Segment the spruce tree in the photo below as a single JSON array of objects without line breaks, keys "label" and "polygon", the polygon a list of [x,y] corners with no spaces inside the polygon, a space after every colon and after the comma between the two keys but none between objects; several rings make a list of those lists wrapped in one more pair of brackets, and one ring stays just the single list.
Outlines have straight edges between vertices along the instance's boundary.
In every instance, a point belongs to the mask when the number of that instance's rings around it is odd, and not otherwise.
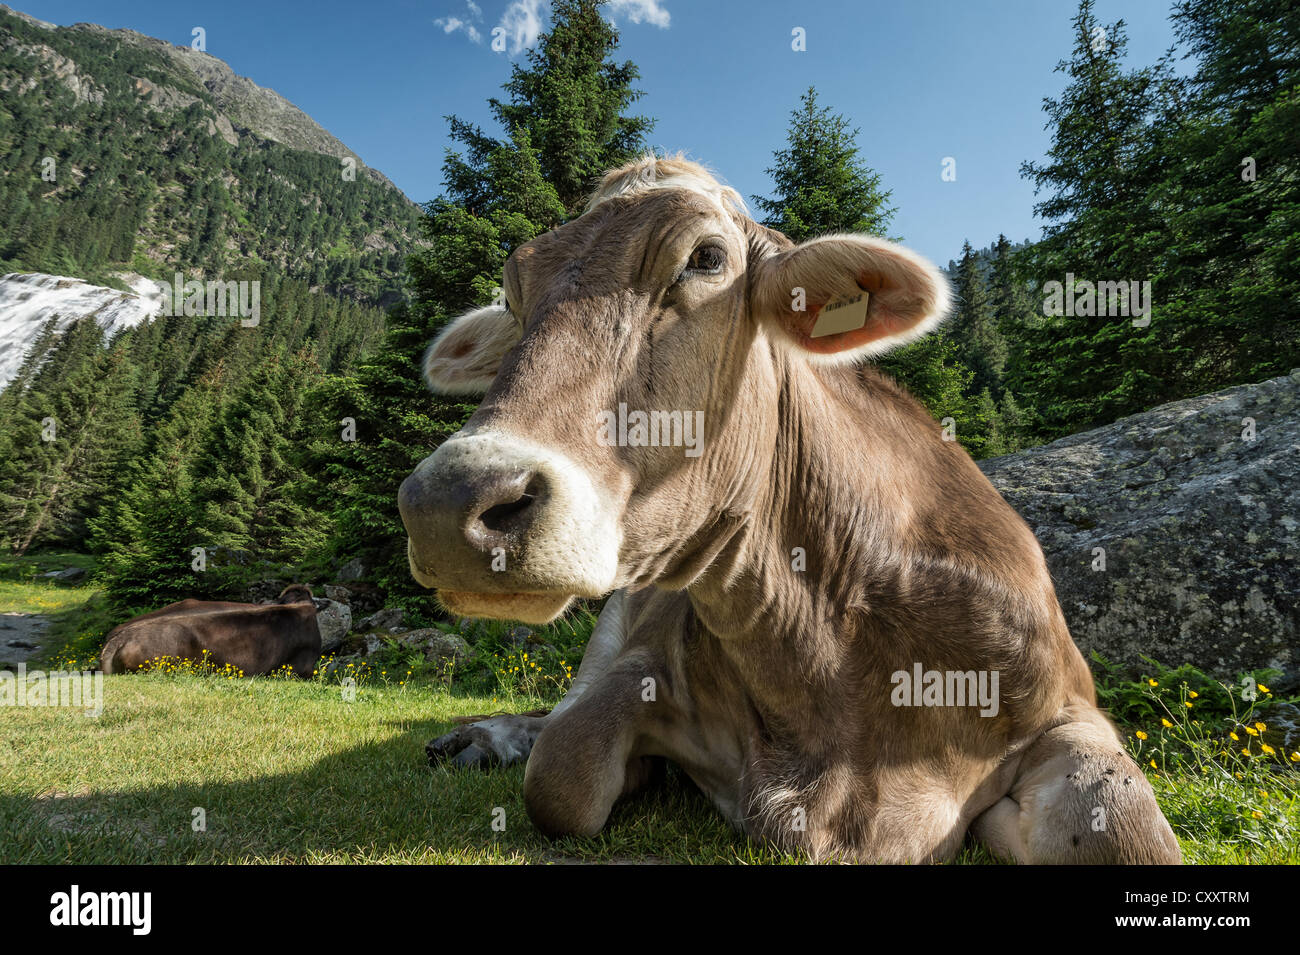
[{"label": "spruce tree", "polygon": [[[498,140],[456,117],[447,118],[460,151],[449,150],[443,165],[445,194],[425,205],[424,234],[428,246],[407,260],[412,302],[392,309],[383,343],[359,365],[355,378],[328,377],[309,397],[315,437],[310,446],[319,499],[334,501],[334,533],[326,556],[338,561],[360,557],[390,601],[431,617],[438,613],[433,597],[410,579],[396,497],[400,482],[470,415],[475,403],[431,395],[421,378],[420,356],[447,321],[464,310],[496,300],[506,258],[515,248],[579,213],[595,178],[639,152],[650,120],[621,112],[640,95],[630,87],[638,75],[632,63],[613,63],[618,37],[591,0],[564,0],[553,5],[551,25],[530,54],[528,68],[517,67],[505,88],[509,101],[490,101],[506,137]],[[344,440],[345,418],[354,423],[356,440]]]},{"label": "spruce tree", "polygon": [[955,276],[956,308],[948,327],[958,346],[960,359],[973,373],[972,389],[977,393],[988,390],[996,396],[1002,392],[1002,380],[1007,357],[1007,346],[997,322],[986,279],[979,258],[966,240]]},{"label": "spruce tree", "polygon": [[[817,235],[834,232],[855,232],[885,237],[895,210],[887,204],[891,193],[882,190],[880,177],[860,158],[856,140],[857,132],[845,117],[817,104],[816,88],[810,88],[801,96],[801,105],[792,112],[785,148],[774,151],[774,165],[767,170],[775,185],[774,195],[752,197],[756,205],[768,214],[763,223],[784,233],[793,241],[800,242]],[[964,444],[977,441],[979,428],[966,395],[972,373],[961,364],[956,345],[943,328],[875,360],[875,364],[900,382],[938,418],[950,417],[956,422],[958,439]]]},{"label": "spruce tree", "polygon": [[212,578],[193,571],[193,548],[207,546],[208,538],[199,525],[199,513],[194,494],[194,464],[207,446],[220,406],[226,368],[219,363],[180,397],[165,418],[150,429],[150,448],[125,469],[122,482],[98,516],[89,521],[89,548],[100,557],[100,576],[114,613],[121,618],[187,597],[216,596]]},{"label": "spruce tree", "polygon": [[[1022,163],[1022,173],[1048,196],[1035,204],[1035,212],[1047,221],[1042,239],[1024,252],[1026,268],[1046,297],[1049,281],[1062,284],[1062,302],[1070,297],[1073,282],[1158,282],[1156,250],[1163,241],[1159,209],[1147,197],[1153,175],[1150,125],[1169,81],[1168,64],[1126,71],[1123,64],[1127,41],[1123,20],[1103,28],[1093,12],[1093,0],[1083,0],[1072,22],[1074,42],[1071,56],[1056,67],[1069,78],[1061,97],[1044,101],[1053,140],[1044,163]],[[1013,385],[1028,401],[1050,437],[1095,426],[1167,400],[1166,385],[1179,358],[1173,321],[1166,322],[1155,295],[1148,325],[1133,325],[1131,314],[1108,315],[1110,302],[1082,302],[1074,314],[1049,315],[1037,333],[1026,338]]]},{"label": "spruce tree", "polygon": [[71,325],[17,400],[9,418],[14,434],[7,440],[9,455],[0,465],[0,531],[9,548],[20,555],[36,544],[78,545],[84,537],[86,520],[95,514],[105,489],[116,480],[118,468],[134,454],[142,437],[135,402],[136,371],[125,345],[120,342],[105,352],[102,346],[102,333],[92,316]]}]

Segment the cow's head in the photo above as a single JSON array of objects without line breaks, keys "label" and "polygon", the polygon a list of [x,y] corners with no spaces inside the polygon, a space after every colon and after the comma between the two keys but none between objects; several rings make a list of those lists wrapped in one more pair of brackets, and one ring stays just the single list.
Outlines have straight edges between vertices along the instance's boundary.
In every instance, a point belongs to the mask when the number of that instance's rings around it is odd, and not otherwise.
[{"label": "cow's head", "polygon": [[284,588],[276,600],[277,604],[283,605],[301,602],[309,602],[314,600],[313,594],[307,585],[299,584],[292,584]]},{"label": "cow's head", "polygon": [[[445,393],[486,395],[462,431],[448,439],[403,482],[399,497],[412,573],[456,614],[545,622],[560,614],[574,596],[597,597],[621,586],[685,586],[710,563],[735,520],[742,520],[773,480],[773,451],[781,435],[818,422],[783,420],[782,394],[791,365],[854,362],[920,336],[941,321],[948,304],[947,282],[931,264],[894,243],[859,235],[828,235],[798,245],[750,220],[738,196],[699,166],[681,159],[645,157],[607,175],[581,217],[516,249],[504,272],[505,307],[478,308],[453,321],[429,347],[424,368],[430,387]],[[866,315],[845,304],[866,291]]]}]

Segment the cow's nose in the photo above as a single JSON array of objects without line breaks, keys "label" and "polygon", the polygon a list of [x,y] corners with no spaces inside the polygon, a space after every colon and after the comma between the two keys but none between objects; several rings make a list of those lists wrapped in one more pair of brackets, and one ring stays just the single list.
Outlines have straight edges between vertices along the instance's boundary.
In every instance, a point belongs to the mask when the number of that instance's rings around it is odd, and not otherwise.
[{"label": "cow's nose", "polygon": [[537,502],[546,495],[546,478],[531,468],[474,469],[468,473],[459,469],[446,470],[423,466],[401,483],[398,496],[399,510],[411,541],[421,555],[464,553],[466,544],[474,552],[490,556],[497,547],[513,552],[521,543],[538,510]]}]

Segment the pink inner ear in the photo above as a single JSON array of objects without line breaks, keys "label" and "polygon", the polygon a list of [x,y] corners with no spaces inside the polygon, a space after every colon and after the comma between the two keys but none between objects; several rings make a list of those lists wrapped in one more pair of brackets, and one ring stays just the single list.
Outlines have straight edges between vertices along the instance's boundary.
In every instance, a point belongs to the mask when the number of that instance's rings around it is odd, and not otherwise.
[{"label": "pink inner ear", "polygon": [[832,354],[858,348],[877,340],[900,334],[908,329],[914,323],[884,310],[878,311],[873,308],[869,311],[866,322],[862,328],[813,338],[809,333],[814,326],[821,307],[816,310],[796,317],[789,330],[801,348],[817,354]]},{"label": "pink inner ear", "polygon": [[861,328],[813,338],[809,333],[814,326],[822,306],[808,313],[795,315],[789,329],[799,346],[810,352],[820,354],[833,354],[858,348],[877,340],[891,337],[902,333],[916,323],[883,309],[878,310],[873,303],[869,310],[865,324]]},{"label": "pink inner ear", "polygon": [[890,308],[891,300],[897,300],[898,290],[879,276],[868,277],[864,275],[857,280],[858,287],[869,293],[871,298],[865,323],[861,328],[813,338],[811,334],[821,311],[830,300],[820,302],[804,313],[789,312],[787,327],[800,348],[816,354],[834,354],[859,348],[875,341],[903,333],[915,323],[916,319],[902,317]]}]

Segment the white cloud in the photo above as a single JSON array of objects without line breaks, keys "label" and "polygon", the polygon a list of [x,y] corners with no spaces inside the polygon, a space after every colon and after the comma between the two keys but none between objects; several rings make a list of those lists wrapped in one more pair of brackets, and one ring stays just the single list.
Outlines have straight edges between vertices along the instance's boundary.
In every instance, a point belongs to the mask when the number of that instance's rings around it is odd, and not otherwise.
[{"label": "white cloud", "polygon": [[[479,30],[471,23],[466,20],[453,16],[437,18],[433,21],[435,25],[442,27],[445,34],[450,34],[462,30],[472,42],[479,43],[483,40]],[[482,20],[482,9],[472,0],[466,0],[469,14],[473,19]]]},{"label": "white cloud", "polygon": [[660,28],[667,29],[670,24],[670,13],[656,0],[610,0],[607,6],[607,10],[616,17],[624,16],[633,24],[649,23]]},{"label": "white cloud", "polygon": [[[510,0],[497,26],[503,30],[509,54],[515,55],[534,46],[545,27],[550,5],[548,0]],[[605,8],[612,24],[616,18],[637,25],[647,23],[666,30],[670,25],[670,13],[662,6],[662,0],[610,0]],[[475,0],[466,0],[467,18],[449,16],[435,19],[434,23],[443,28],[444,33],[464,32],[472,42],[482,43],[482,34],[470,21],[483,21],[483,10]]]},{"label": "white cloud", "polygon": [[535,44],[543,28],[541,10],[544,0],[513,0],[505,10],[499,25],[504,28],[510,54],[514,55]]}]

